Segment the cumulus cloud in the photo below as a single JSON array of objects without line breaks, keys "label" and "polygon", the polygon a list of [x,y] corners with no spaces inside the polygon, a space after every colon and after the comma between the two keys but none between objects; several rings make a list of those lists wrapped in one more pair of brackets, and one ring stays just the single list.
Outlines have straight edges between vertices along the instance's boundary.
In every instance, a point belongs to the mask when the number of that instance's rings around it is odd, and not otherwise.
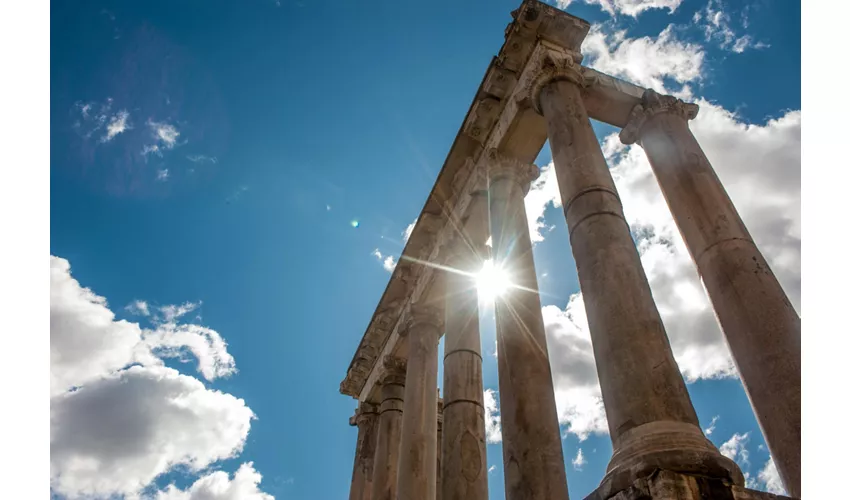
[{"label": "cumulus cloud", "polygon": [[196,481],[186,490],[181,490],[170,484],[164,491],[157,492],[156,500],[274,500],[274,497],[263,492],[259,488],[262,477],[253,467],[252,461],[242,464],[233,476],[232,481],[226,472],[216,471],[202,477]]},{"label": "cumulus cloud", "polygon": [[98,142],[103,143],[109,142],[118,135],[133,128],[129,120],[130,114],[125,108],[116,112],[112,112],[113,98],[108,98],[102,102],[93,101],[87,102],[76,101],[72,109],[73,122],[72,128],[84,138],[89,139],[96,133],[105,130],[105,134],[101,136]]},{"label": "cumulus cloud", "polygon": [[528,193],[525,198],[525,207],[528,221],[531,240],[533,244],[543,241],[546,233],[552,230],[554,226],[545,224],[544,217],[546,209],[550,206],[557,208],[561,207],[561,200],[553,163],[550,163],[540,168],[540,175],[531,185]]},{"label": "cumulus cloud", "polygon": [[782,495],[788,495],[783,485],[774,461],[772,455],[759,472],[758,477],[759,484],[758,486],[771,493]]},{"label": "cumulus cloud", "polygon": [[668,93],[663,80],[669,79],[681,84],[698,80],[701,75],[704,58],[704,50],[700,45],[678,40],[673,31],[674,25],[669,25],[656,37],[627,38],[625,30],[607,34],[602,25],[593,25],[582,46],[582,52],[587,58],[586,64],[600,71],[614,76],[621,77],[638,85],[654,89],[659,92]]},{"label": "cumulus cloud", "polygon": [[254,414],[243,401],[228,394],[206,389],[200,381],[163,366],[133,366],[105,376],[78,389],[51,398],[51,485],[56,492],[73,497],[88,495],[106,497],[114,493],[132,494],[142,489],[159,475],[179,464],[197,472],[216,461],[234,456],[242,450]]},{"label": "cumulus cloud", "polygon": [[740,466],[744,466],[749,464],[749,452],[747,448],[748,441],[751,433],[747,432],[743,434],[736,433],[718,447],[721,454],[734,461]]},{"label": "cumulus cloud", "polygon": [[492,389],[484,389],[483,398],[485,413],[485,434],[487,443],[500,443],[502,440],[501,425],[501,419],[495,394],[497,392]]},{"label": "cumulus cloud", "polygon": [[[50,359],[51,490],[67,498],[110,498],[117,495],[135,496],[158,476],[180,466],[193,473],[198,473],[215,462],[236,456],[242,450],[254,415],[242,399],[206,388],[200,380],[163,365],[162,358],[176,356],[188,362],[190,353],[198,362],[198,370],[208,381],[235,373],[235,363],[220,335],[213,330],[199,325],[179,323],[179,319],[199,305],[195,303],[161,307],[153,310],[146,301],[135,300],[125,309],[152,322],[152,329],[124,320],[116,320],[105,299],[73,279],[68,260],[51,256]],[[234,476],[232,492],[248,491],[246,482],[257,478],[244,471]],[[203,485],[223,485],[220,475],[200,483],[190,498],[220,498],[199,496],[210,489]]]},{"label": "cumulus cloud", "polygon": [[564,310],[552,305],[543,306],[542,312],[555,390],[555,398],[559,422],[567,427],[565,432],[575,434],[582,442],[592,433],[608,433],[607,421],[602,400],[583,299],[581,294],[573,294]]}]

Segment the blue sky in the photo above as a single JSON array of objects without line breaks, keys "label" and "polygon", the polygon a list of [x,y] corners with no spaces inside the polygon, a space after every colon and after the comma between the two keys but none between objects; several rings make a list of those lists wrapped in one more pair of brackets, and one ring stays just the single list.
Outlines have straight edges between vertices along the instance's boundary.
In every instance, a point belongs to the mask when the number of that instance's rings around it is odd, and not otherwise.
[{"label": "blue sky", "polygon": [[[334,499],[347,497],[356,436],[347,422],[356,404],[337,389],[404,243],[404,233],[419,213],[489,61],[498,50],[517,0],[407,2],[280,1],[236,2],[53,2],[50,33],[50,150],[51,352],[51,486],[57,498],[141,492],[150,498],[196,498],[218,480],[220,498]],[[764,0],[748,4],[686,0],[573,0],[565,8],[595,25],[583,47],[585,62],[601,71],[699,103],[702,111],[691,126],[795,306],[800,308],[800,4]],[[740,463],[753,488],[778,490],[765,445],[699,282],[639,147],[621,147],[609,126],[594,123],[615,178],[656,299],[701,422],[710,439]],[[536,161],[544,170],[527,197],[550,351],[573,354],[552,358],[570,496],[580,499],[596,487],[611,456],[572,258],[546,145]],[[486,390],[498,402],[493,323],[485,307],[482,336]],[[504,498],[500,444],[487,444],[491,499]],[[141,415],[117,410],[135,404],[149,410]],[[194,402],[191,411],[179,406],[179,394]]]}]

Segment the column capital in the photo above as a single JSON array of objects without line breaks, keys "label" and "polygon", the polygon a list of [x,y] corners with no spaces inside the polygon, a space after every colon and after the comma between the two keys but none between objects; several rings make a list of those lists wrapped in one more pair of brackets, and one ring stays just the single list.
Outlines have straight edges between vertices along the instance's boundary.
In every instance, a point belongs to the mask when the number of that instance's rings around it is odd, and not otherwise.
[{"label": "column capital", "polygon": [[485,151],[489,181],[491,184],[495,181],[500,179],[509,178],[518,184],[522,189],[524,194],[527,194],[531,183],[539,177],[540,171],[538,167],[532,163],[526,163],[512,157],[504,155],[494,148],[490,148]]},{"label": "column capital", "polygon": [[641,102],[632,109],[627,123],[618,136],[623,144],[632,144],[640,140],[641,129],[648,119],[658,114],[669,113],[682,118],[687,121],[696,118],[700,107],[693,103],[687,103],[673,96],[660,94],[651,89],[647,89],[642,96]]},{"label": "column capital", "polygon": [[358,426],[367,425],[373,421],[378,415],[378,407],[373,404],[365,402],[361,402],[354,414],[349,420],[349,425],[354,426]]},{"label": "column capital", "polygon": [[436,335],[439,336],[444,328],[444,309],[433,305],[417,304],[413,304],[408,311],[407,317],[404,324],[404,328],[399,331],[403,336],[407,336],[413,328],[422,325],[430,326],[437,331]]},{"label": "column capital", "polygon": [[405,379],[407,368],[406,360],[400,357],[387,355],[383,357],[382,364],[384,372],[381,381],[381,385],[394,384],[398,384],[403,385]]},{"label": "column capital", "polygon": [[569,81],[581,87],[588,87],[596,81],[594,76],[585,75],[581,64],[581,55],[567,52],[556,51],[542,46],[538,50],[543,51],[538,57],[540,62],[538,68],[532,73],[525,90],[521,95],[523,99],[528,98],[532,107],[538,114],[543,114],[539,98],[542,91],[545,86],[555,81]]}]

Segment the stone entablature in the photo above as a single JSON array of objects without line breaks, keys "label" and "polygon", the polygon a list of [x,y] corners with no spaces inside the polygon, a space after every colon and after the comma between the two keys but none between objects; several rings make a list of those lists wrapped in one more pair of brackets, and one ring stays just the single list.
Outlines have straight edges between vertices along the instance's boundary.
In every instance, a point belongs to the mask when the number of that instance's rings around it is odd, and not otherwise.
[{"label": "stone entablature", "polygon": [[[497,57],[492,60],[409,239],[341,384],[339,392],[366,401],[374,397],[373,389],[381,374],[380,356],[404,348],[399,342],[398,328],[406,316],[410,304],[427,294],[434,270],[416,261],[442,262],[440,249],[448,241],[442,233],[450,217],[460,220],[470,202],[471,194],[480,183],[471,177],[485,148],[494,148],[519,160],[532,163],[547,139],[545,121],[531,106],[523,90],[539,71],[543,55],[551,51],[580,58],[580,46],[589,29],[587,22],[536,0],[527,0],[511,15],[515,18],[505,31],[506,39]],[[593,83],[584,90],[589,117],[620,127],[627,123],[632,108],[639,103],[645,89],[585,67],[580,67],[584,77]]]}]

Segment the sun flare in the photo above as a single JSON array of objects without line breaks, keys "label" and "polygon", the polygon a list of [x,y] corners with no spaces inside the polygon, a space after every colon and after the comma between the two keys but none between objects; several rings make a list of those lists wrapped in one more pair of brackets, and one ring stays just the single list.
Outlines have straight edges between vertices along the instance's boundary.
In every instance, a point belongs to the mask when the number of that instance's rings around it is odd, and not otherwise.
[{"label": "sun flare", "polygon": [[504,269],[497,267],[491,259],[487,259],[484,263],[482,268],[476,276],[476,284],[480,300],[487,302],[491,302],[498,296],[505,292],[510,285],[508,274]]}]

